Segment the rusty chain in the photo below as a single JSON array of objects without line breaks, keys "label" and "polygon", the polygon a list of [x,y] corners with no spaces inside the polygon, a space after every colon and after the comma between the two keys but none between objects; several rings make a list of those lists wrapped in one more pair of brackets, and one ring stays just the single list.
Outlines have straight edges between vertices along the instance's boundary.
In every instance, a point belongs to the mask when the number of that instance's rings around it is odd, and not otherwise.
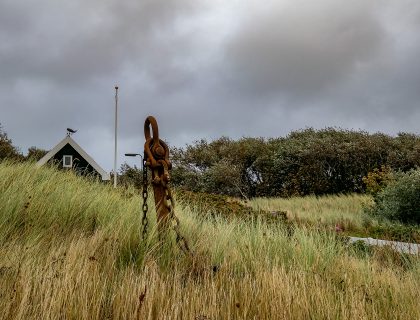
[{"label": "rusty chain", "polygon": [[[181,251],[187,255],[192,255],[187,241],[180,231],[180,222],[178,218],[175,214],[175,202],[169,185],[170,179],[169,171],[172,167],[169,157],[169,149],[166,143],[159,138],[157,122],[154,117],[150,116],[146,118],[144,126],[145,139],[143,165],[143,230],[143,240],[147,231],[147,188],[148,184],[147,177],[147,170],[150,169],[152,173],[152,184],[154,193],[155,203],[157,214],[157,220],[159,232],[159,237],[165,234],[172,223],[172,229],[176,235],[176,242]],[[151,136],[150,127],[152,127],[153,136]]]},{"label": "rusty chain", "polygon": [[175,222],[172,228],[174,231],[176,235],[176,241],[179,247],[184,253],[185,254],[192,255],[192,253],[190,249],[187,241],[183,235],[181,234],[180,227],[180,222],[178,218],[175,214],[174,207],[175,209],[175,201],[172,195],[171,190],[168,185],[166,188],[167,194],[167,200],[170,200],[167,203],[168,208],[170,212],[170,216],[173,221]]},{"label": "rusty chain", "polygon": [[142,196],[143,200],[142,209],[143,214],[142,221],[142,226],[143,228],[142,233],[142,237],[144,241],[146,239],[148,222],[147,218],[148,206],[147,202],[148,196],[148,182],[146,162],[145,158],[143,156],[142,167],[143,178],[142,185]]}]

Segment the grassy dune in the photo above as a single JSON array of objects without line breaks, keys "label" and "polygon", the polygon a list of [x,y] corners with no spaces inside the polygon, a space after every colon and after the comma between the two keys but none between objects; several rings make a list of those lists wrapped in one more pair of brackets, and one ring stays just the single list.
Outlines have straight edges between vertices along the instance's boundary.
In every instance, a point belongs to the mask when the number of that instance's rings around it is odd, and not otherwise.
[{"label": "grassy dune", "polygon": [[336,223],[340,223],[345,229],[359,229],[363,228],[363,223],[364,217],[362,213],[363,205],[370,203],[371,199],[363,195],[351,194],[353,195],[333,195],[320,197],[312,196],[288,198],[257,198],[250,201],[250,205],[255,209],[261,209],[269,211],[276,211],[281,210],[287,212],[288,218],[294,221],[304,221],[313,224],[334,226]]},{"label": "grassy dune", "polygon": [[334,231],[337,227],[342,231],[341,235],[352,236],[371,237],[389,240],[420,243],[420,227],[413,225],[405,225],[400,223],[383,220],[379,220],[369,215],[364,213],[364,208],[373,204],[372,198],[365,195],[352,194],[348,195],[332,195],[319,197],[313,196],[285,198],[256,198],[247,203],[255,210],[265,210],[271,212],[282,212],[287,215],[288,222],[298,226],[317,230]]},{"label": "grassy dune", "polygon": [[190,205],[179,203],[176,211],[181,221],[182,229],[194,253],[192,257],[184,255],[174,243],[172,234],[159,243],[152,211],[147,242],[140,239],[140,197],[132,190],[115,190],[108,186],[47,168],[36,169],[32,165],[0,163],[0,319],[280,319],[419,319],[418,296],[420,281],[420,262],[418,258],[398,256],[387,250],[369,252],[347,247],[334,234],[299,228],[293,232],[279,224],[268,224],[258,220],[245,222],[238,219],[206,218]]}]

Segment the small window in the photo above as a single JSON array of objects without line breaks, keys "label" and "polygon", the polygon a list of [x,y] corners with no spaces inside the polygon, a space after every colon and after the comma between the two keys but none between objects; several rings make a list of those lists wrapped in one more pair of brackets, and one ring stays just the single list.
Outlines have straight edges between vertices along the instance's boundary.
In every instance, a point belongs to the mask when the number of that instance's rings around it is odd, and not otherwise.
[{"label": "small window", "polygon": [[72,155],[64,155],[63,158],[63,167],[68,168],[72,168],[73,163],[71,162],[73,162]]}]

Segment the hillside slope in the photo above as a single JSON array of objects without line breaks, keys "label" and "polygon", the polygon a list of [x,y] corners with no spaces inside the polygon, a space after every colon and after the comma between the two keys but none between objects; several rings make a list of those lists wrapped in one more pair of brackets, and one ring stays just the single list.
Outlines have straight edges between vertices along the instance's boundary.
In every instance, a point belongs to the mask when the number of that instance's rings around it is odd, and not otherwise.
[{"label": "hillside slope", "polygon": [[418,258],[400,257],[386,250],[370,254],[366,251],[348,248],[333,235],[300,229],[291,233],[280,224],[266,224],[261,221],[247,221],[206,216],[193,211],[194,206],[179,205],[176,212],[181,221],[182,231],[188,240],[193,251],[193,256],[185,256],[175,245],[173,233],[159,243],[152,213],[147,241],[142,241],[140,234],[140,197],[132,190],[114,189],[109,186],[48,168],[36,168],[30,164],[15,164],[2,162],[0,168],[0,319],[253,319],[419,319],[418,290],[420,283],[420,264]]}]

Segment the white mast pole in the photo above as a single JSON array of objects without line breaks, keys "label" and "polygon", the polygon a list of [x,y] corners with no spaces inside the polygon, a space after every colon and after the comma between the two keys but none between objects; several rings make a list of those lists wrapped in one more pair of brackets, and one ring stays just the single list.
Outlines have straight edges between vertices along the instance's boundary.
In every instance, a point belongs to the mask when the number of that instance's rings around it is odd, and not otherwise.
[{"label": "white mast pole", "polygon": [[117,139],[118,119],[118,87],[116,84],[115,89],[115,142],[114,161],[114,188],[118,187],[117,186]]}]

